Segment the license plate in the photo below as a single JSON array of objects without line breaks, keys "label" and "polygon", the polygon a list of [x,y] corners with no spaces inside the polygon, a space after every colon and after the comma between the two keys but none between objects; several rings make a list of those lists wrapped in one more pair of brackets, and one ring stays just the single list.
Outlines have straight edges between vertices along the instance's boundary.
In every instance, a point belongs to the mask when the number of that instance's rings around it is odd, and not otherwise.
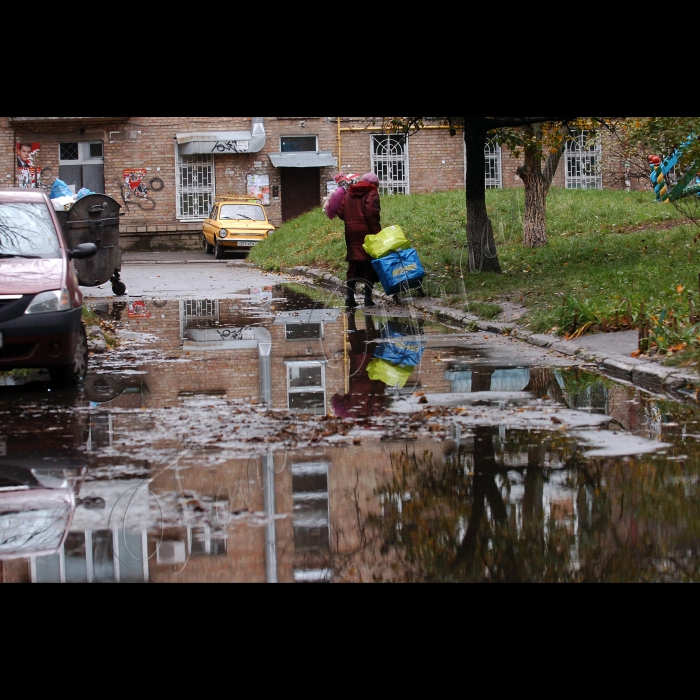
[{"label": "license plate", "polygon": [[237,244],[240,247],[254,247],[259,243],[256,241],[238,241]]},{"label": "license plate", "polygon": [[0,439],[0,457],[7,457],[7,444],[5,440],[4,439]]}]

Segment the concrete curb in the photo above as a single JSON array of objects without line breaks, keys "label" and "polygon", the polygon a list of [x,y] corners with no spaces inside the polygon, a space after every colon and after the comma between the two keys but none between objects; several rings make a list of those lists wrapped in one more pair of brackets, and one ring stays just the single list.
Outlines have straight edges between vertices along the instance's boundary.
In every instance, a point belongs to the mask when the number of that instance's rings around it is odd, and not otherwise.
[{"label": "concrete curb", "polygon": [[229,267],[245,267],[251,269],[257,268],[256,264],[239,261],[228,261],[224,260],[220,261],[212,260],[171,261],[163,260],[143,261],[131,261],[127,260],[123,262],[123,267],[138,266],[161,265],[167,266],[174,265],[225,265]]},{"label": "concrete curb", "polygon": [[[624,381],[655,393],[665,393],[676,399],[686,400],[690,399],[695,400],[700,392],[700,375],[691,374],[684,370],[665,367],[652,362],[619,355],[604,355],[579,346],[574,342],[563,340],[554,336],[536,334],[515,325],[484,321],[470,314],[438,305],[428,299],[415,299],[412,304],[416,309],[434,315],[436,319],[451,324],[455,323],[466,328],[475,323],[479,332],[502,334],[507,333],[512,337],[540,348],[551,350],[567,356],[580,358],[587,364],[596,365],[600,372],[613,378]],[[317,269],[300,266],[293,268],[282,268],[283,273],[294,276],[304,276],[319,284],[330,284],[336,286],[344,286],[345,282],[339,278]],[[384,301],[392,301],[390,297],[375,290],[375,297]]]}]

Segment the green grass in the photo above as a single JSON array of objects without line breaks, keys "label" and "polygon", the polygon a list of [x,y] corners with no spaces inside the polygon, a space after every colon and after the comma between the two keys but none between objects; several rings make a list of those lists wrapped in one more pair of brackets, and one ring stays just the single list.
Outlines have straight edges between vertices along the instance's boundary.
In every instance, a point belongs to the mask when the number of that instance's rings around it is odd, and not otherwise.
[{"label": "green grass", "polygon": [[[428,273],[427,286],[431,296],[448,298],[462,308],[486,302],[484,310],[494,312],[503,300],[523,304],[529,311],[524,320],[536,332],[561,327],[571,320],[576,306],[586,310],[593,320],[618,318],[628,299],[636,311],[643,301],[649,311],[673,310],[677,313],[688,312],[687,291],[679,295],[677,287],[697,291],[700,253],[694,241],[697,229],[683,225],[682,216],[674,207],[656,204],[651,192],[586,191],[553,190],[549,200],[550,246],[535,251],[522,247],[522,218],[524,203],[522,190],[489,191],[488,200],[504,275],[470,274],[466,247],[466,219],[464,193],[456,192],[383,198],[383,224],[400,224],[420,254]],[[284,266],[311,265],[340,273],[345,267],[345,251],[342,221],[330,222],[319,209],[281,227],[274,237],[253,250],[252,260],[267,269],[278,270]]]},{"label": "green grass", "polygon": [[485,320],[493,320],[499,317],[503,312],[503,308],[495,304],[491,304],[482,302],[474,302],[467,304],[464,308],[465,312],[473,314]]}]

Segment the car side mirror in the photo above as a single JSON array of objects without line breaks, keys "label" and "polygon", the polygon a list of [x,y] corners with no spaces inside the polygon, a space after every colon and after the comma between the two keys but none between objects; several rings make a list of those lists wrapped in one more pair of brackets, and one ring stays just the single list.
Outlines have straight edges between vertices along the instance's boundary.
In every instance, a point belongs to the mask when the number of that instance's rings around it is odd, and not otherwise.
[{"label": "car side mirror", "polygon": [[69,259],[74,260],[84,260],[93,257],[98,253],[97,245],[90,243],[79,244],[74,250],[68,252]]}]

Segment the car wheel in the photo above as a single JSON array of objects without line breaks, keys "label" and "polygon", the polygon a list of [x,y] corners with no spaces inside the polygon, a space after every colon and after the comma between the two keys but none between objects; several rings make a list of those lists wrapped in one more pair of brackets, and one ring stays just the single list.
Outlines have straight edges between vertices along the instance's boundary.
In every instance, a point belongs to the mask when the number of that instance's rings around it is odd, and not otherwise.
[{"label": "car wheel", "polygon": [[74,358],[73,363],[66,367],[55,367],[49,368],[50,375],[53,382],[60,385],[75,386],[81,384],[87,375],[88,365],[88,345],[87,336],[84,325],[81,324],[81,328]]},{"label": "car wheel", "polygon": [[214,254],[216,260],[223,260],[225,255],[225,249],[222,245],[217,242],[215,248]]},{"label": "car wheel", "polygon": [[203,248],[205,252],[205,253],[210,255],[214,253],[214,246],[208,243],[208,241],[205,236],[204,238],[203,236]]}]

